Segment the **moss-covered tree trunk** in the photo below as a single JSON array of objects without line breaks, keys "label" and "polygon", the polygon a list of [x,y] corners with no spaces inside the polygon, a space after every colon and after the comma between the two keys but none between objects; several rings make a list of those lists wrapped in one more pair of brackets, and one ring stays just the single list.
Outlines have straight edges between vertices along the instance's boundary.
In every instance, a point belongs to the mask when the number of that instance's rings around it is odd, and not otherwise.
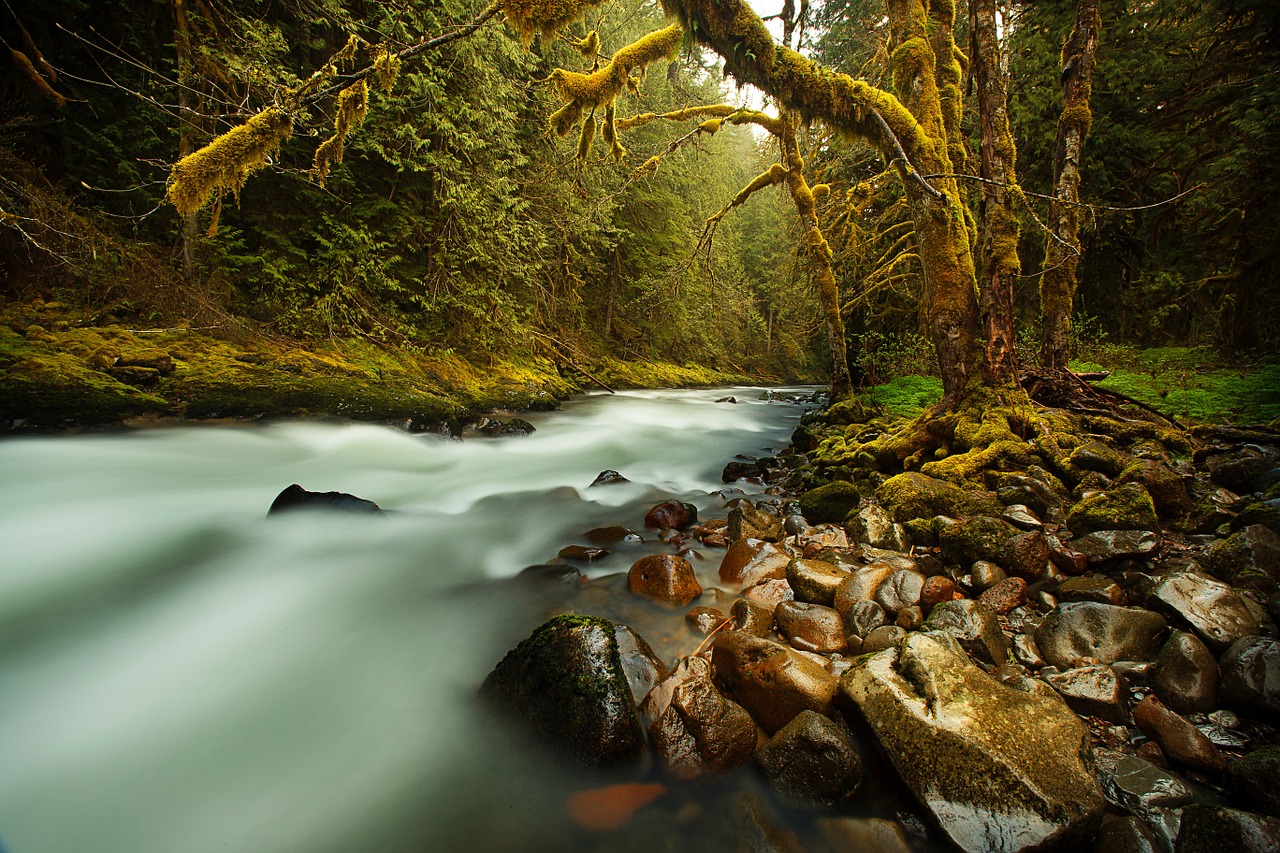
[{"label": "moss-covered tree trunk", "polygon": [[841,315],[839,293],[832,267],[832,252],[819,224],[815,194],[803,174],[804,163],[797,141],[795,116],[785,110],[781,117],[781,143],[788,190],[796,206],[804,231],[804,243],[810,257],[810,269],[823,313],[831,365],[831,392],[833,402],[847,397],[852,391],[847,359],[844,324]]},{"label": "moss-covered tree trunk", "polygon": [[987,381],[994,386],[1013,385],[1016,373],[1014,287],[1021,270],[1018,249],[1020,226],[1014,210],[1017,183],[1016,172],[1016,150],[1010,128],[997,32],[995,0],[969,0],[972,45],[971,70],[978,99],[980,126],[980,176],[983,180],[982,217],[983,222],[979,282],[979,310],[986,342],[983,363]]},{"label": "moss-covered tree trunk", "polygon": [[1064,104],[1058,126],[1055,160],[1055,198],[1050,207],[1050,234],[1046,241],[1045,268],[1041,281],[1042,364],[1047,371],[1062,371],[1068,367],[1070,320],[1077,285],[1077,271],[1080,252],[1078,212],[1081,152],[1091,124],[1090,97],[1095,50],[1101,23],[1098,0],[1077,0],[1075,23],[1062,51]]}]

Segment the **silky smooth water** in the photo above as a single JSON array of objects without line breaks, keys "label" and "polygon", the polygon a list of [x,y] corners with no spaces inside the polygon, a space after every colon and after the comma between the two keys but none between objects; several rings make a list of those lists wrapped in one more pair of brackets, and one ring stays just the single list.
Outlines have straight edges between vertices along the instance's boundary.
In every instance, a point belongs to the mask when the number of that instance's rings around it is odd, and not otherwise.
[{"label": "silky smooth water", "polygon": [[[724,515],[719,470],[737,453],[759,454],[782,448],[803,410],[797,404],[760,401],[760,389],[631,392],[575,398],[557,412],[527,416],[538,428],[532,437],[454,441],[374,426],[305,423],[0,439],[0,836],[14,853],[154,853],[558,849],[563,793],[583,784],[483,722],[474,691],[498,659],[535,624],[505,578],[551,558],[591,527],[620,523],[639,528],[646,506],[670,496],[694,501],[706,515]],[[278,491],[295,482],[311,490],[352,492],[394,512],[381,516],[305,512],[265,518]],[[619,469],[631,484],[587,488],[602,469]],[[625,569],[635,555],[617,555],[591,574]],[[739,405],[713,402],[734,393]]]}]

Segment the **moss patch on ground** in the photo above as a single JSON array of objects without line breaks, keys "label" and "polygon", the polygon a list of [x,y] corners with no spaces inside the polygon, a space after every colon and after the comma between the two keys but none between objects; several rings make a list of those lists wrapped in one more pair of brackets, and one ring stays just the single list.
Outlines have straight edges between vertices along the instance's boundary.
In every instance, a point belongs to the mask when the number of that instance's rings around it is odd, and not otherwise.
[{"label": "moss patch on ground", "polygon": [[1164,414],[1189,423],[1242,424],[1265,424],[1280,416],[1280,364],[1232,366],[1199,348],[1163,348],[1136,351],[1118,364],[1101,364],[1089,362],[1073,362],[1071,368],[1078,371],[1111,369],[1111,376],[1097,384],[1102,388],[1122,393],[1153,407]]}]

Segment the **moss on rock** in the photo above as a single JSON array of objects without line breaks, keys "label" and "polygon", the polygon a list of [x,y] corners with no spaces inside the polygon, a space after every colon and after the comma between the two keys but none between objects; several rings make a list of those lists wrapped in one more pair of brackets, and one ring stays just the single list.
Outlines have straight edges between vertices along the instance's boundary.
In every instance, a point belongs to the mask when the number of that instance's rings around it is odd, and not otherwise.
[{"label": "moss on rock", "polygon": [[888,479],[876,489],[876,497],[890,512],[895,521],[904,522],[917,518],[930,518],[937,515],[957,517],[973,515],[998,515],[1003,507],[993,494],[984,490],[967,490],[953,484],[916,472],[908,472]]},{"label": "moss on rock", "polygon": [[1103,530],[1160,530],[1154,503],[1151,497],[1141,485],[1135,482],[1130,482],[1087,497],[1077,503],[1069,510],[1066,520],[1067,527],[1078,536]]},{"label": "moss on rock", "polygon": [[841,523],[851,510],[857,506],[861,498],[859,491],[856,486],[849,482],[837,481],[818,487],[807,492],[800,499],[801,511],[810,524],[831,523]]}]

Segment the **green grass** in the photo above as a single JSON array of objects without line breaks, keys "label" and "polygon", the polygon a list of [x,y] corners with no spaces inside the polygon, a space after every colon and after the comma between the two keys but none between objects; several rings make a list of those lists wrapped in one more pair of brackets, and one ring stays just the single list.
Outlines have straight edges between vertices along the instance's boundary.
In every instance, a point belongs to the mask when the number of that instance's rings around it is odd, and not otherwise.
[{"label": "green grass", "polygon": [[1111,375],[1097,387],[1119,392],[1138,400],[1173,418],[1190,423],[1265,424],[1280,416],[1280,365],[1272,364],[1234,368],[1215,358],[1197,359],[1198,351],[1181,347],[1137,351],[1136,356],[1119,365],[1074,361],[1071,366],[1077,371],[1112,369]]}]

